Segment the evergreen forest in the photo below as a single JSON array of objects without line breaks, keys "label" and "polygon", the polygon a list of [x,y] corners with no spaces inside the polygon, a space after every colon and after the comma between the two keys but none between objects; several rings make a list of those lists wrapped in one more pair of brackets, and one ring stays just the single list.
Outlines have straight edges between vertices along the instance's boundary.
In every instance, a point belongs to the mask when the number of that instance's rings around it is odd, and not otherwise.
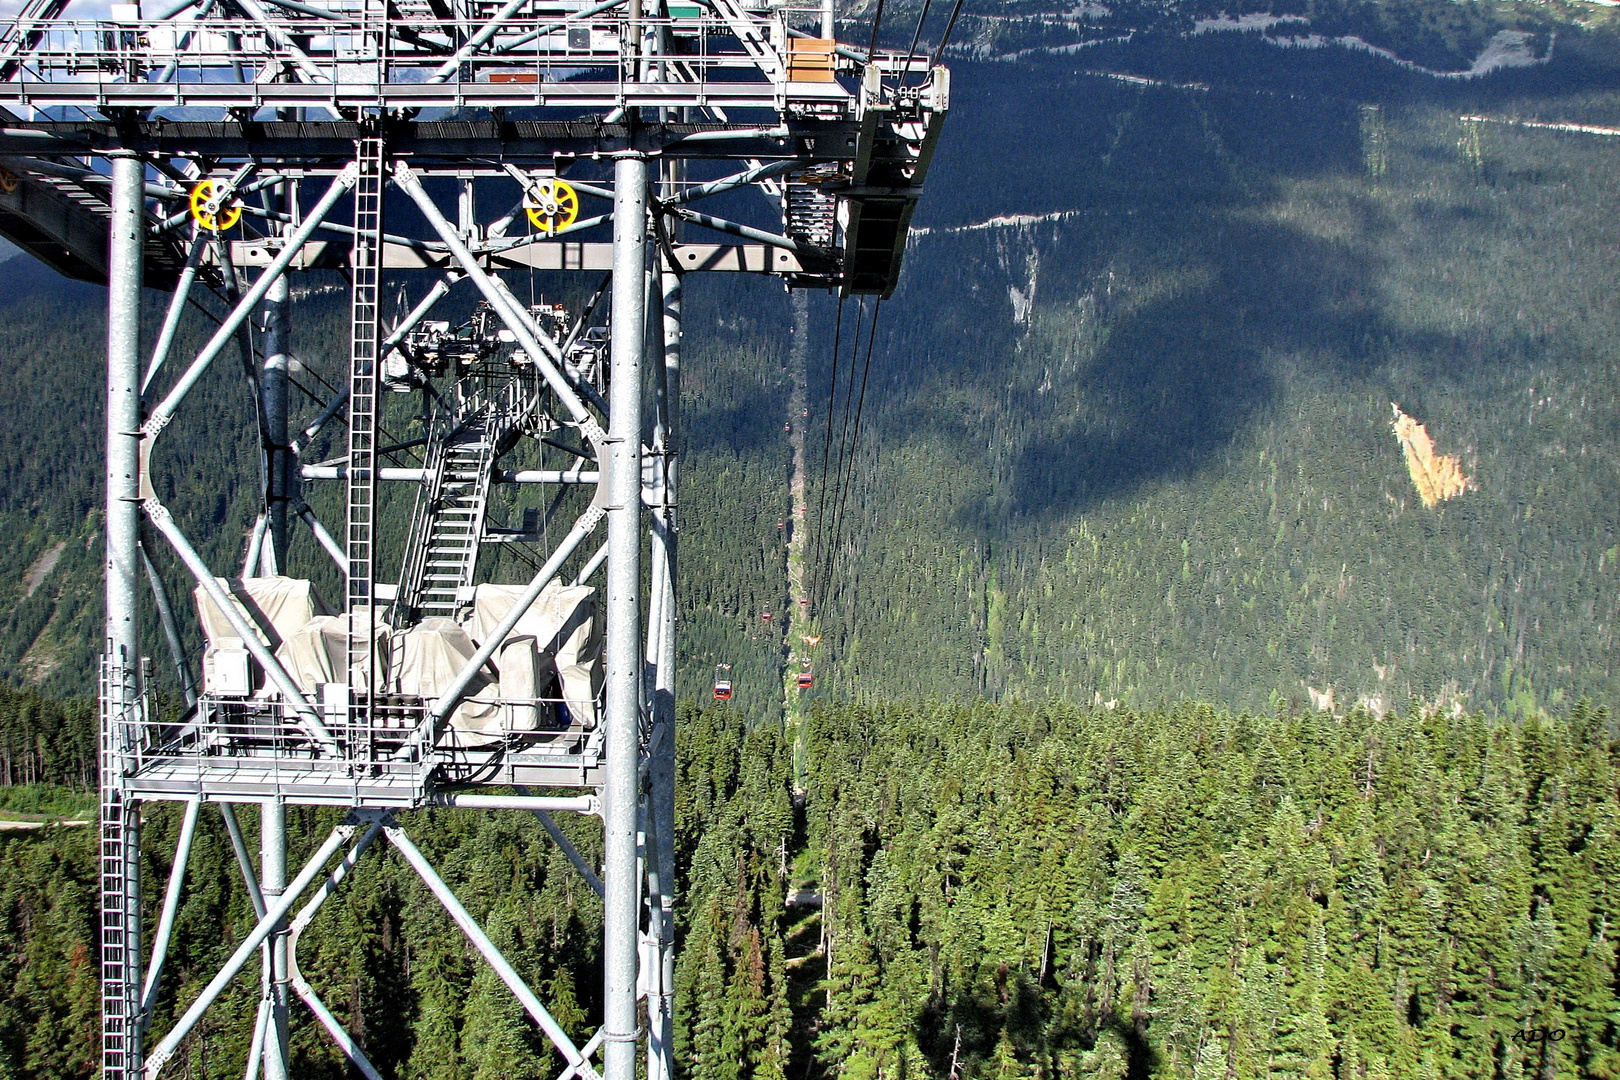
[{"label": "evergreen forest", "polygon": [[[723,706],[681,708],[677,833],[681,888],[678,1059],[691,1080],[970,1077],[1383,1078],[1612,1077],[1620,1073],[1611,918],[1620,908],[1620,743],[1607,712],[1578,703],[1564,715],[1503,723],[1417,704],[1391,713],[1237,715],[1198,705],[1148,711],[1026,703],[818,707],[806,723],[806,783],[795,792],[790,741]],[[300,968],[387,1076],[433,1079],[554,1077],[561,1064],[401,859],[369,853],[301,939]],[[98,1043],[95,838],[91,829],[57,826],[29,834],[0,832],[0,1073],[17,1077],[91,1077]],[[596,973],[598,901],[535,822],[518,812],[430,811],[402,821],[563,1022],[588,1022]],[[218,817],[203,816],[154,1032],[161,1032],[254,922]],[[238,1075],[253,1025],[256,982],[241,979],[171,1066],[199,1079]],[[302,1009],[293,1024],[296,1076],[342,1078],[347,1064]],[[179,817],[173,805],[148,812],[147,871],[161,881]],[[291,812],[296,860],[332,825],[332,811]],[[587,858],[599,853],[599,833],[564,823]]]}]

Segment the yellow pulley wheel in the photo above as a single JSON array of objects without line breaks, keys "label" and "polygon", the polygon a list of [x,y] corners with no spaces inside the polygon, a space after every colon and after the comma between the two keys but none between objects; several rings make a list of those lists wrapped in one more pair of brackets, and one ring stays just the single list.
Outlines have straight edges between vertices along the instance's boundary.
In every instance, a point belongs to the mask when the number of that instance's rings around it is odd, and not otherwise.
[{"label": "yellow pulley wheel", "polygon": [[576,190],[566,182],[553,177],[541,179],[524,194],[523,206],[530,221],[537,230],[549,234],[567,228],[577,220],[579,211],[579,200]]},{"label": "yellow pulley wheel", "polygon": [[205,179],[193,187],[190,198],[190,209],[193,218],[201,227],[213,232],[223,232],[235,226],[242,216],[242,209],[239,200],[233,200],[222,206],[218,197],[218,186],[213,179]]},{"label": "yellow pulley wheel", "polygon": [[20,182],[18,176],[8,170],[0,169],[0,192],[11,193],[17,190]]}]

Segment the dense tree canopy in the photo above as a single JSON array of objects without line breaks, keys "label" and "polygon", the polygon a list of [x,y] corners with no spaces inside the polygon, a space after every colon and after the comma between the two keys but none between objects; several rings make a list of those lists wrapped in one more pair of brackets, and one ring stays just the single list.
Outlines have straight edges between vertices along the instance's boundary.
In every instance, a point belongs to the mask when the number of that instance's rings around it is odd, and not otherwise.
[{"label": "dense tree canopy", "polygon": [[[1025,705],[897,705],[818,709],[808,723],[806,789],[795,794],[788,743],[725,707],[682,708],[677,822],[681,903],[677,1056],[690,1080],[781,1080],[788,1077],[1281,1077],[1326,1080],[1620,1076],[1613,920],[1620,910],[1620,746],[1606,712],[1579,704],[1565,716],[1508,723],[1417,705],[1394,714],[1231,715],[1202,705],[1150,712]],[[558,1064],[513,1000],[399,858],[378,848],[303,936],[302,969],[389,1077],[438,1079],[554,1075]],[[59,827],[0,840],[0,1076],[57,1080],[90,1076],[96,1064],[95,837],[90,829]],[[407,815],[402,822],[553,1009],[578,1033],[598,1024],[599,903],[534,821],[519,813],[436,812]],[[160,1033],[252,923],[223,831],[210,814],[200,834],[155,1030]],[[241,978],[182,1051],[189,1076],[236,1076],[251,1033],[256,979]],[[341,1056],[301,1009],[293,1026],[298,1075],[343,1077]],[[148,812],[147,871],[161,881],[179,817],[170,806]],[[330,811],[294,813],[295,857],[331,825]],[[583,821],[568,826],[587,857],[599,858],[600,834]]]}]

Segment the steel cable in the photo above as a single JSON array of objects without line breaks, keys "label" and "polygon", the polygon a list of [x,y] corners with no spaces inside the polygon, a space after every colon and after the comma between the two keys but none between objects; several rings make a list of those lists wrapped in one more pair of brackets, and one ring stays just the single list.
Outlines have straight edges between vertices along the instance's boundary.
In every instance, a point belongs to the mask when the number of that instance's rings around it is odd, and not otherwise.
[{"label": "steel cable", "polygon": [[956,0],[949,16],[947,24],[929,65],[931,69],[939,65],[953,32],[962,8],[964,0]]},{"label": "steel cable", "polygon": [[[859,352],[861,329],[864,324],[865,302],[863,297],[857,307],[857,322],[852,340],[852,346],[844,395],[843,417],[838,442],[839,452],[832,470],[832,501],[836,521],[836,507],[842,499],[842,489],[847,461],[846,450],[852,416],[851,403],[854,397],[855,368]],[[818,611],[830,587],[830,571],[836,563],[836,533],[830,530],[828,535],[833,538],[825,550],[825,561],[818,579],[819,590],[813,603]]]},{"label": "steel cable", "polygon": [[[823,574],[821,564],[822,542],[824,534],[823,526],[826,504],[827,480],[831,446],[832,423],[835,409],[839,360],[841,348],[841,333],[844,303],[844,297],[840,296],[836,314],[835,333],[832,352],[832,367],[829,389],[821,478],[819,484],[819,503],[815,526],[815,542],[812,563],[813,573],[812,584],[819,588]],[[813,595],[816,589],[807,590]]]},{"label": "steel cable", "polygon": [[883,13],[885,0],[878,0],[873,21],[868,51],[868,62],[871,62],[875,55]]},{"label": "steel cable", "polygon": [[[841,486],[841,495],[839,505],[835,514],[832,544],[829,550],[829,565],[836,565],[849,493],[855,482],[856,453],[862,420],[877,326],[882,303],[880,298],[874,305],[873,316],[868,331],[866,354],[862,367],[861,385],[855,411],[854,428],[845,457],[848,473],[846,480]],[[858,331],[855,348],[859,348]],[[848,396],[846,392],[846,411],[848,404]]]},{"label": "steel cable", "polygon": [[[833,496],[835,506],[834,519],[836,523],[836,505],[841,500],[847,464],[848,445],[853,409],[855,373],[859,352],[861,335],[865,320],[866,304],[864,296],[857,306],[857,321],[852,340],[851,356],[848,367],[844,392],[843,415],[839,443],[839,453],[835,470]],[[830,549],[829,556],[834,555]]]},{"label": "steel cable", "polygon": [[915,54],[926,19],[930,9],[932,0],[924,0],[911,44],[907,51],[906,68],[900,73],[900,81],[903,86],[908,76],[911,61]]}]

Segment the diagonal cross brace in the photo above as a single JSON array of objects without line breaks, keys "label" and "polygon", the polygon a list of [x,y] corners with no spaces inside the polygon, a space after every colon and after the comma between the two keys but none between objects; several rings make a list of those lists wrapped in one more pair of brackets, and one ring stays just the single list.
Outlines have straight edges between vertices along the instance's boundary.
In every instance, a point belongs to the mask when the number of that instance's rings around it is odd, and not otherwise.
[{"label": "diagonal cross brace", "polygon": [[263,298],[271,286],[287,269],[298,255],[303,245],[336,203],[357,182],[357,168],[351,163],[339,175],[306,217],[298,229],[288,238],[282,251],[250,287],[166,397],[152,411],[143,428],[144,440],[149,441],[168,424],[184,398]]},{"label": "diagonal cross brace", "polygon": [[600,1075],[589,1063],[585,1055],[573,1042],[470,914],[420,851],[399,826],[390,824],[383,827],[390,841],[411,865],[471,941],[563,1056],[568,1066],[566,1075],[577,1075],[589,1080],[601,1080]]},{"label": "diagonal cross brace", "polygon": [[345,822],[334,829],[281,896],[266,912],[228,960],[147,1058],[144,1070],[145,1080],[153,1080],[208,1009],[264,942],[278,927],[332,855],[349,840],[357,829],[357,824]]},{"label": "diagonal cross brace", "polygon": [[297,945],[301,934],[327,899],[332,895],[382,829],[381,820],[374,823],[331,872],[317,893],[292,921],[288,941],[288,975],[293,988],[314,1014],[345,1055],[368,1080],[383,1080],[359,1045],[324,1004],[300,970],[297,961]]},{"label": "diagonal cross brace", "polygon": [[147,498],[142,505],[147,517],[165,538],[198,583],[231,625],[233,630],[297,715],[306,734],[330,756],[338,756],[339,750],[335,741],[286,669],[259,637],[257,630],[248,623],[197,552],[174,522],[168,509],[155,498]]},{"label": "diagonal cross brace", "polygon": [[509,295],[496,285],[422,186],[418,177],[403,160],[395,164],[395,184],[408,195],[449,248],[454,258],[495,310],[535,364],[560,402],[593,444],[603,436],[599,425],[591,415],[572,384],[556,366],[555,359],[561,357],[558,347],[510,302]]}]

